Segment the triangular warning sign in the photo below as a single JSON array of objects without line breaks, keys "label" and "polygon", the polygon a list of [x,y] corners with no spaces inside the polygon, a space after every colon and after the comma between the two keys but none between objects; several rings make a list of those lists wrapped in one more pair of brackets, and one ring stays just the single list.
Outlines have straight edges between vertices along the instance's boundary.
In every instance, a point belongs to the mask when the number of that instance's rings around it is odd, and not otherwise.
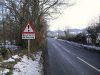
[{"label": "triangular warning sign", "polygon": [[35,33],[35,30],[31,24],[29,20],[27,24],[22,31],[22,33]]},{"label": "triangular warning sign", "polygon": [[24,30],[23,32],[34,32],[31,26],[30,25],[29,23]]}]

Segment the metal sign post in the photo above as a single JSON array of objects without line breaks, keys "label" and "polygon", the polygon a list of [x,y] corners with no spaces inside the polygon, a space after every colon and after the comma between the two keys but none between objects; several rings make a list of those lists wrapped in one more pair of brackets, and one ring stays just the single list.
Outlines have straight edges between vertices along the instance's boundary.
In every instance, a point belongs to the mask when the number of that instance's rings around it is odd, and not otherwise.
[{"label": "metal sign post", "polygon": [[35,39],[35,28],[33,28],[32,23],[31,25],[30,21],[28,21],[27,24],[22,31],[22,39],[27,39],[28,41],[28,56],[30,56],[30,41],[31,39]]},{"label": "metal sign post", "polygon": [[28,41],[28,56],[30,56],[30,38]]}]

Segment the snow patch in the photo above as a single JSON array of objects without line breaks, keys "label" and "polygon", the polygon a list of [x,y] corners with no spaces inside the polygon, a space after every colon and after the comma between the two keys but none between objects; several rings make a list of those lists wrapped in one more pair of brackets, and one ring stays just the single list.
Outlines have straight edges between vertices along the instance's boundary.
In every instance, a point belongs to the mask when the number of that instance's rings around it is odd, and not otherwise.
[{"label": "snow patch", "polygon": [[66,41],[69,43],[77,46],[80,46],[90,49],[94,50],[92,49],[100,51],[100,47],[99,47],[92,45],[86,45],[73,42]]},{"label": "snow patch", "polygon": [[17,55],[15,55],[13,56],[7,60],[2,61],[5,62],[14,62],[16,58],[17,59],[21,58]]},{"label": "snow patch", "polygon": [[89,45],[81,45],[84,47],[90,49],[92,49],[100,51],[100,47],[93,46]]},{"label": "snow patch", "polygon": [[17,55],[13,55],[15,56],[12,56],[12,58],[17,59],[21,58]]},{"label": "snow patch", "polygon": [[11,62],[16,61],[14,59],[10,58],[7,60],[2,61],[5,62]]},{"label": "snow patch", "polygon": [[91,49],[94,50],[92,49],[99,51],[100,51],[100,47],[99,47],[92,45],[86,45],[74,42],[70,41],[62,40],[63,39],[58,39],[58,40],[62,41],[66,42],[65,41],[70,44],[77,46],[81,46],[87,48],[87,49]]},{"label": "snow patch", "polygon": [[0,70],[0,75],[4,75],[10,71],[9,69],[4,69]]},{"label": "snow patch", "polygon": [[31,58],[28,58],[25,54],[23,57],[20,62],[17,63],[14,67],[15,69],[13,71],[13,75],[42,75],[41,71],[42,73],[42,63],[40,63],[40,60],[42,52],[38,52],[34,58],[35,58],[34,62]]},{"label": "snow patch", "polygon": [[5,49],[16,50],[18,49],[18,46],[12,45],[8,45],[10,44],[4,46],[7,48]]}]

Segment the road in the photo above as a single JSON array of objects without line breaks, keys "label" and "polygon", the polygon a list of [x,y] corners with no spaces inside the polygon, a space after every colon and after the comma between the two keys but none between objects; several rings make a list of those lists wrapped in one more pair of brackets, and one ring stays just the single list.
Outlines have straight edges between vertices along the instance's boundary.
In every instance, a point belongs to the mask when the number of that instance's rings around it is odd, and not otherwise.
[{"label": "road", "polygon": [[78,45],[75,45],[66,41],[64,41],[56,39],[48,38],[48,55],[49,67],[48,71],[49,69],[49,75],[100,75],[100,54],[99,52],[95,52],[90,50],[87,50],[82,47]]}]

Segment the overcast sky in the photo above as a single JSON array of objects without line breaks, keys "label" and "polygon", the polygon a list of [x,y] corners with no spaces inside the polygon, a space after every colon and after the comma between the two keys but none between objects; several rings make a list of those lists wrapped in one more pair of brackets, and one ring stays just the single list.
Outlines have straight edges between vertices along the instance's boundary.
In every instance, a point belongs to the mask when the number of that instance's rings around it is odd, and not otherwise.
[{"label": "overcast sky", "polygon": [[85,28],[93,21],[100,15],[100,0],[72,0],[77,2],[76,3],[75,5],[70,7],[63,10],[63,14],[60,15],[58,19],[52,20],[50,22],[50,30],[53,30],[62,29],[62,30],[66,28],[76,28],[81,29]]}]

